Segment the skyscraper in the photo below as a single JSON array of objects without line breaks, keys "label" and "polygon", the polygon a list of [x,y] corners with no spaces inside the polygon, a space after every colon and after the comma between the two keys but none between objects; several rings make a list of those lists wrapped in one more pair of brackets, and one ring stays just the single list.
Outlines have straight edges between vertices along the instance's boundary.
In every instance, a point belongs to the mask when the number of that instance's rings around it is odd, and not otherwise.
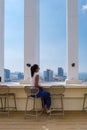
[{"label": "skyscraper", "polygon": [[45,71],[44,72],[44,81],[50,82],[53,81],[53,71],[48,69]]},{"label": "skyscraper", "polygon": [[5,82],[9,82],[10,80],[10,70],[8,69],[4,69],[4,80]]},{"label": "skyscraper", "polygon": [[58,67],[58,76],[64,76],[63,68],[62,67]]},{"label": "skyscraper", "polygon": [[18,74],[18,80],[23,80],[24,78],[24,74],[20,72]]}]

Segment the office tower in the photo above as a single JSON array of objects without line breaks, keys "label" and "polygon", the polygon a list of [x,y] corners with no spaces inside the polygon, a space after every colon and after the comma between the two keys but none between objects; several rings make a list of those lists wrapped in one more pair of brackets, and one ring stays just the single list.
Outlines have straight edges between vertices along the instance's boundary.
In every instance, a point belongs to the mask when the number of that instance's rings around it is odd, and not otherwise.
[{"label": "office tower", "polygon": [[18,80],[23,80],[24,78],[24,74],[20,72],[18,74]]},{"label": "office tower", "polygon": [[58,76],[64,76],[63,68],[62,67],[58,67]]},{"label": "office tower", "polygon": [[47,81],[47,71],[42,72],[44,73],[44,81]]},{"label": "office tower", "polygon": [[8,69],[4,69],[4,80],[5,82],[9,82],[10,80],[10,70]]},{"label": "office tower", "polygon": [[48,69],[45,71],[44,72],[44,81],[50,82],[53,81],[53,71]]}]

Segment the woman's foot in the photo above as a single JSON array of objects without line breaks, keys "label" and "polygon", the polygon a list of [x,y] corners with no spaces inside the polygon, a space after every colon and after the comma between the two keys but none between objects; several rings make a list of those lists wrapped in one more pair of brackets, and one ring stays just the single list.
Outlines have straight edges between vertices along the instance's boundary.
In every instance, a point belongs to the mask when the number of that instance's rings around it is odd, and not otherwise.
[{"label": "woman's foot", "polygon": [[48,115],[51,111],[51,109],[47,109],[46,112]]},{"label": "woman's foot", "polygon": [[48,115],[51,111],[51,109],[46,107],[45,105],[45,110]]}]

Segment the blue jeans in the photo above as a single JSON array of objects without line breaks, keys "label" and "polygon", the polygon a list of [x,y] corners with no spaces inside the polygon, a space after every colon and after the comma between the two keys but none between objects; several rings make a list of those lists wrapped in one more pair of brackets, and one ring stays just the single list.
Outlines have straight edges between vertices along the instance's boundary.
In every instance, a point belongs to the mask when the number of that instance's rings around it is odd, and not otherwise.
[{"label": "blue jeans", "polygon": [[[49,109],[51,105],[51,100],[50,93],[42,90],[42,89],[39,88],[39,93],[38,91],[37,97],[41,97],[42,101],[42,107],[44,107],[45,109],[45,107]],[[32,95],[30,95],[33,97],[36,97]]]},{"label": "blue jeans", "polygon": [[50,93],[39,89],[39,94],[38,92],[37,97],[41,97],[42,98],[43,106],[44,107],[48,108],[49,109],[51,105],[51,100]]}]

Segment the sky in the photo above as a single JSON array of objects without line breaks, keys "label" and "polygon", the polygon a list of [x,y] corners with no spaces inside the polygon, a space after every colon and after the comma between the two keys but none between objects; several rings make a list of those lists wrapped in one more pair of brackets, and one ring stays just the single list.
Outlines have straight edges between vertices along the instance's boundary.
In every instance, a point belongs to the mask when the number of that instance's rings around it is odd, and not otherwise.
[{"label": "sky", "polygon": [[[66,72],[66,63],[67,59],[66,52],[66,0],[40,0],[40,65],[41,71],[48,69],[48,68],[57,72],[58,67],[63,67],[65,72]],[[24,65],[24,1],[22,0],[5,0],[5,68],[7,68],[11,70],[12,71],[22,71],[23,73]],[[79,45],[79,72],[87,72],[87,26],[87,0],[78,0],[78,5],[79,19],[78,23]]]}]

